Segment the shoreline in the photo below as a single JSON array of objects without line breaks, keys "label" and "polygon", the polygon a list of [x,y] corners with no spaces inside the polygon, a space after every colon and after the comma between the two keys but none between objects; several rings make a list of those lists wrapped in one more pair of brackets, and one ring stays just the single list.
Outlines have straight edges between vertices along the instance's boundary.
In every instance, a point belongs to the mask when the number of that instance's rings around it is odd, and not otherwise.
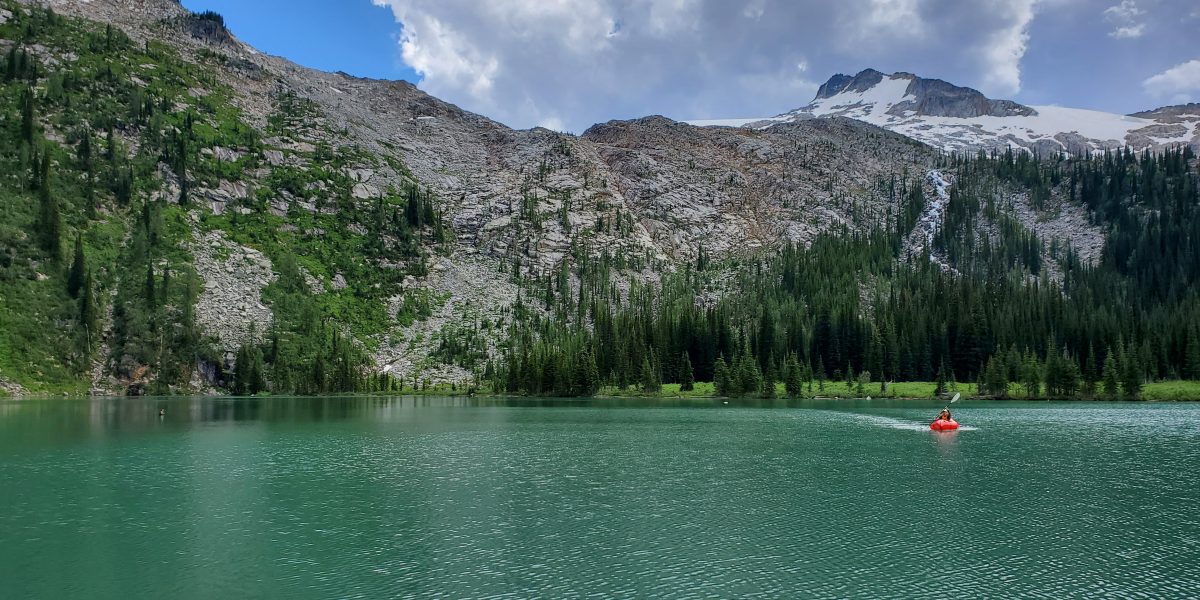
[{"label": "shoreline", "polygon": [[0,401],[29,401],[102,398],[178,398],[191,397],[245,399],[335,397],[358,398],[409,396],[433,396],[483,398],[609,400],[718,400],[755,403],[818,400],[836,400],[853,401],[872,400],[947,401],[956,393],[962,394],[960,401],[1103,402],[1200,402],[1200,381],[1176,380],[1144,384],[1138,398],[1114,397],[1101,394],[1065,396],[1028,396],[1016,389],[1006,397],[977,394],[975,384],[948,385],[946,394],[939,396],[932,394],[937,385],[933,382],[899,382],[889,385],[886,391],[880,395],[878,385],[864,385],[860,395],[856,386],[849,386],[844,382],[827,382],[824,390],[815,389],[810,393],[806,384],[804,394],[792,397],[786,395],[782,384],[778,384],[776,396],[769,398],[756,395],[732,396],[717,396],[710,382],[697,382],[692,391],[681,391],[678,384],[664,384],[659,392],[644,392],[631,387],[621,390],[612,386],[602,387],[597,394],[586,396],[525,395],[493,392],[489,390],[472,392],[461,386],[434,386],[423,389],[404,389],[392,392],[334,393],[315,395],[261,394],[254,396],[238,396],[208,393],[184,393],[166,396],[139,396],[37,393],[18,395],[0,394]]}]

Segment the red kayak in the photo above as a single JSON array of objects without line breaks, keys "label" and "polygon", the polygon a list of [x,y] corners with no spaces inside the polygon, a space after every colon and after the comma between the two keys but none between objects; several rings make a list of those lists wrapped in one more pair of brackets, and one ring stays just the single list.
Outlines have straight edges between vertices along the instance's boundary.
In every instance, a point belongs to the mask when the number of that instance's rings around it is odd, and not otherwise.
[{"label": "red kayak", "polygon": [[959,425],[954,419],[944,420],[939,420],[941,419],[933,421],[930,425],[930,429],[936,431],[950,431],[959,429]]}]

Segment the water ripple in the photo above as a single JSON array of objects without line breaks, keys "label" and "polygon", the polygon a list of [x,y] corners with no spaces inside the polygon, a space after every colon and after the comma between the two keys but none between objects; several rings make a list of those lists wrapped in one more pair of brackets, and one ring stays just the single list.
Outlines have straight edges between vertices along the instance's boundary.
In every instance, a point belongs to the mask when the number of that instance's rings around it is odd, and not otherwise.
[{"label": "water ripple", "polygon": [[360,412],[322,406],[319,419],[301,403],[274,415],[270,406],[241,421],[113,422],[97,430],[76,427],[88,414],[43,409],[0,415],[0,432],[23,431],[22,436],[0,436],[0,587],[7,597],[182,598],[234,597],[341,598],[719,597],[916,598],[975,597],[1080,598],[1190,597],[1200,588],[1199,407],[973,404],[955,412],[973,424],[970,435],[927,435],[929,408],[887,403],[818,409],[523,407],[367,403]]}]

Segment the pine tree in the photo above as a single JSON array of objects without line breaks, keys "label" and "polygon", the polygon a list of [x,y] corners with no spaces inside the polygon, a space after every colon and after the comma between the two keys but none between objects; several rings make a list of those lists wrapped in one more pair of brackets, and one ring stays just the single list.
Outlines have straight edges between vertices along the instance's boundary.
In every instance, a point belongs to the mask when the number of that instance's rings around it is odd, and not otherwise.
[{"label": "pine tree", "polygon": [[787,396],[794,398],[803,395],[802,368],[798,362],[795,353],[789,355],[788,359],[785,366],[784,382]]},{"label": "pine tree", "polygon": [[735,392],[738,396],[749,394],[756,394],[760,391],[762,384],[762,375],[757,360],[754,359],[750,353],[748,343],[744,346],[744,353],[738,360],[736,367],[738,384]]},{"label": "pine tree", "polygon": [[1131,400],[1136,399],[1140,396],[1142,384],[1142,367],[1135,350],[1132,350],[1132,343],[1129,349],[1122,353],[1122,375],[1121,386],[1126,398]]},{"label": "pine tree", "polygon": [[143,296],[146,302],[147,307],[153,309],[157,307],[156,288],[156,283],[152,264],[148,264],[143,292]]},{"label": "pine tree", "polygon": [[84,199],[86,207],[86,211],[89,219],[95,218],[96,214],[94,182],[95,178],[95,170],[92,152],[91,134],[86,130],[82,136],[77,152],[77,156],[85,175]]},{"label": "pine tree", "polygon": [[246,387],[246,393],[249,395],[254,395],[266,390],[266,386],[264,374],[263,354],[256,344],[248,353],[248,357],[250,362],[248,369]]},{"label": "pine tree", "polygon": [[1063,395],[1062,385],[1063,381],[1063,362],[1061,358],[1055,350],[1052,339],[1047,339],[1046,348],[1046,352],[1045,367],[1043,371],[1043,375],[1046,393],[1049,396],[1056,396]]},{"label": "pine tree", "polygon": [[1106,357],[1103,366],[1102,378],[1104,395],[1110,398],[1115,398],[1119,391],[1119,368],[1117,364],[1116,356],[1111,347],[1109,347],[1106,353]]},{"label": "pine tree", "polygon": [[53,261],[61,258],[61,215],[57,196],[51,192],[49,181],[49,159],[47,155],[42,161],[39,189],[40,209],[39,213],[38,230],[41,247]]},{"label": "pine tree", "polygon": [[776,397],[776,381],[777,379],[775,371],[774,361],[768,358],[766,369],[763,375],[761,386],[760,394],[762,398],[772,399]]},{"label": "pine tree", "polygon": [[30,146],[34,145],[36,133],[35,100],[35,95],[32,87],[27,86],[22,93],[22,123],[21,132],[24,143]]},{"label": "pine tree", "polygon": [[824,392],[826,375],[822,358],[818,356],[815,375],[818,385],[818,389]]},{"label": "pine tree", "polygon": [[1040,393],[1042,376],[1038,359],[1032,352],[1027,350],[1022,363],[1020,379],[1025,391],[1026,396],[1030,398],[1036,397]]},{"label": "pine tree", "polygon": [[242,396],[248,393],[251,368],[248,347],[243,344],[237,351],[235,360],[232,390],[232,394],[236,396]]},{"label": "pine tree", "polygon": [[1193,325],[1188,337],[1185,355],[1185,367],[1186,376],[1194,380],[1200,380],[1200,326]]},{"label": "pine tree", "polygon": [[1060,392],[1065,396],[1071,396],[1076,394],[1079,388],[1079,382],[1081,374],[1078,362],[1068,351],[1064,345],[1062,352],[1062,367],[1060,388]]},{"label": "pine tree", "polygon": [[1007,375],[1007,368],[1003,361],[997,356],[993,356],[987,362],[984,370],[983,387],[984,392],[990,395],[998,397],[1005,397],[1007,393],[1008,380]]},{"label": "pine tree", "polygon": [[719,354],[714,366],[714,390],[717,396],[728,397],[731,395],[730,384],[730,375],[729,368],[723,356]]},{"label": "pine tree", "polygon": [[79,298],[85,277],[85,259],[82,238],[82,234],[78,234],[75,241],[73,261],[68,274],[67,283],[67,290],[69,295],[73,298]]},{"label": "pine tree", "polygon": [[171,272],[169,265],[163,268],[162,276],[160,284],[160,290],[158,296],[164,304],[170,304]]},{"label": "pine tree", "polygon": [[946,367],[944,359],[943,359],[938,369],[936,383],[934,392],[935,396],[940,396],[946,393],[947,389],[946,378]]},{"label": "pine tree", "polygon": [[688,353],[684,352],[681,357],[679,378],[680,388],[681,391],[692,391],[694,388],[694,379],[693,368]]},{"label": "pine tree", "polygon": [[1083,373],[1083,390],[1086,395],[1090,396],[1094,396],[1096,392],[1096,386],[1099,379],[1099,374],[1097,370],[1096,360],[1093,345],[1089,342]]},{"label": "pine tree", "polygon": [[576,396],[593,396],[599,389],[599,381],[598,368],[590,349],[586,348],[575,358],[570,393]]},{"label": "pine tree", "polygon": [[661,389],[661,385],[658,378],[648,357],[643,359],[639,380],[641,391],[645,393],[658,393]]},{"label": "pine tree", "polygon": [[92,276],[90,272],[85,272],[81,286],[79,299],[80,307],[80,324],[84,331],[84,339],[87,353],[90,354],[93,342],[99,334],[98,327],[99,315]]}]

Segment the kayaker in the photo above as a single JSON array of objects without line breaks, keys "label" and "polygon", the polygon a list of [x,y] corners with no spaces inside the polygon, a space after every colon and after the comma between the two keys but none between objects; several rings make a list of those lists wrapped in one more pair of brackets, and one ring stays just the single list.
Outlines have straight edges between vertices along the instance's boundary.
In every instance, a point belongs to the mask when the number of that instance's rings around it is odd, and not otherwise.
[{"label": "kayaker", "polygon": [[938,416],[937,420],[941,420],[946,421],[952,420],[951,412],[948,407],[945,407]]}]

